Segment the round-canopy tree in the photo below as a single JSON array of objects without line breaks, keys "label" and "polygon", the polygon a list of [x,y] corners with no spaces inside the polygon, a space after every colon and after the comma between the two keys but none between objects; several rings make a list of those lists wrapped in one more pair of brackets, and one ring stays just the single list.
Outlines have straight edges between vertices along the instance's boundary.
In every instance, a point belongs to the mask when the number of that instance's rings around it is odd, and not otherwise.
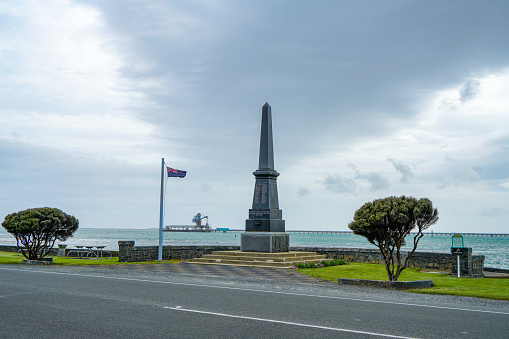
[{"label": "round-canopy tree", "polygon": [[[423,231],[438,221],[438,210],[434,209],[431,201],[426,198],[418,199],[404,196],[398,197],[391,196],[386,198],[374,200],[365,204],[355,212],[353,221],[349,223],[349,228],[356,234],[366,237],[368,241],[378,247],[383,257],[388,277],[390,281],[396,281],[401,273],[407,266],[409,260],[416,250],[419,240],[424,236]],[[415,229],[416,232],[413,238],[413,249],[407,253],[403,263],[402,259],[401,247],[406,244],[405,239]]]},{"label": "round-canopy tree", "polygon": [[32,260],[40,260],[49,253],[49,251],[53,246],[56,240],[64,241],[74,233],[78,228],[79,222],[74,216],[68,215],[60,210],[55,208],[43,207],[45,208],[38,208],[30,209],[7,215],[2,223],[3,227],[16,238],[18,247],[26,258]]}]

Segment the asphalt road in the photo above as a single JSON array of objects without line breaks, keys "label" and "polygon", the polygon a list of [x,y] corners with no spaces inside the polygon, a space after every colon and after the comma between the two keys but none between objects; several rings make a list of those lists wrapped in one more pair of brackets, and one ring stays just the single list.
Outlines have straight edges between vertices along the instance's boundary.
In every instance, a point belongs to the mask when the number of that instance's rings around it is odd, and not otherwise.
[{"label": "asphalt road", "polygon": [[138,271],[134,274],[123,269],[113,270],[74,268],[26,268],[15,265],[0,265],[0,338],[261,338],[371,338],[375,337],[442,338],[509,338],[509,302],[484,302],[477,299],[427,296],[365,288],[354,289],[334,284],[295,284],[291,282],[274,284],[270,281],[245,280],[222,277],[205,277],[180,275],[148,274]]}]

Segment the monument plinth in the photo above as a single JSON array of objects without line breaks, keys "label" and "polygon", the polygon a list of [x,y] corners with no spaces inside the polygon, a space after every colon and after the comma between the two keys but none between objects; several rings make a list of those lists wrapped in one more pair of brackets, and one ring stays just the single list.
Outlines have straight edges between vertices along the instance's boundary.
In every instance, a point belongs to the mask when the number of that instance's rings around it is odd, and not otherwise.
[{"label": "monument plinth", "polygon": [[267,102],[262,109],[262,119],[260,139],[259,168],[253,173],[256,179],[252,207],[249,211],[249,219],[246,220],[246,232],[241,234],[241,251],[258,252],[289,252],[289,234],[285,233],[285,222],[282,218],[282,211],[279,207],[277,188],[277,178],[279,174],[274,168],[273,143],[271,108]]}]

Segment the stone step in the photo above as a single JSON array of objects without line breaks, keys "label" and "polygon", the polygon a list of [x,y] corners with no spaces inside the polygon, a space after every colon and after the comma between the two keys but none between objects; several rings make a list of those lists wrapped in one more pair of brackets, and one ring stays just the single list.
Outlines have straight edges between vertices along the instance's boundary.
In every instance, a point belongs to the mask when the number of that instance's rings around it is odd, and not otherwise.
[{"label": "stone step", "polygon": [[241,256],[219,255],[213,254],[209,254],[202,257],[212,260],[233,260],[256,261],[279,262],[290,262],[298,260],[300,261],[321,260],[325,260],[325,255],[309,255],[297,257],[262,257],[258,256],[254,257]]},{"label": "stone step", "polygon": [[314,252],[295,251],[287,252],[270,253],[264,252],[253,252],[231,251],[213,251],[212,254],[215,255],[226,255],[230,256],[251,257],[268,257],[273,258],[273,257],[277,258],[288,257],[288,258],[292,257],[296,257],[308,255],[318,255]]},{"label": "stone step", "polygon": [[311,262],[318,263],[322,261],[323,259],[308,260],[304,261],[296,260],[298,261],[284,262],[267,261],[247,260],[225,260],[217,259],[217,260],[202,258],[197,258],[192,261],[187,263],[194,264],[217,265],[226,265],[249,266],[263,267],[286,268],[290,268],[295,266],[301,263],[307,263]]},{"label": "stone step", "polygon": [[217,265],[227,265],[250,266],[264,267],[289,268],[301,263],[318,263],[326,259],[326,255],[319,255],[314,252],[284,252],[276,253],[254,252],[228,251],[215,251],[211,254],[207,254],[200,258],[196,258],[189,262],[194,264]]}]

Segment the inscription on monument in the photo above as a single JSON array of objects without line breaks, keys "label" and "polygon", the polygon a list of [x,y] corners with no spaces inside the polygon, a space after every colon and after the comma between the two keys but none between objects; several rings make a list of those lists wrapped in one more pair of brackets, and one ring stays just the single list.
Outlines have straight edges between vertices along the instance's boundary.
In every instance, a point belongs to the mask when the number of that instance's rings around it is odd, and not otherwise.
[{"label": "inscription on monument", "polygon": [[261,203],[264,204],[267,202],[268,194],[268,183],[264,182],[262,182],[262,188]]},{"label": "inscription on monument", "polygon": [[255,186],[254,202],[255,204],[266,203],[268,198],[268,183],[266,182],[257,182]]},{"label": "inscription on monument", "polygon": [[266,210],[267,211],[259,210],[250,210],[249,213],[249,218],[252,219],[261,219],[265,218],[266,219],[270,218],[270,211]]}]

